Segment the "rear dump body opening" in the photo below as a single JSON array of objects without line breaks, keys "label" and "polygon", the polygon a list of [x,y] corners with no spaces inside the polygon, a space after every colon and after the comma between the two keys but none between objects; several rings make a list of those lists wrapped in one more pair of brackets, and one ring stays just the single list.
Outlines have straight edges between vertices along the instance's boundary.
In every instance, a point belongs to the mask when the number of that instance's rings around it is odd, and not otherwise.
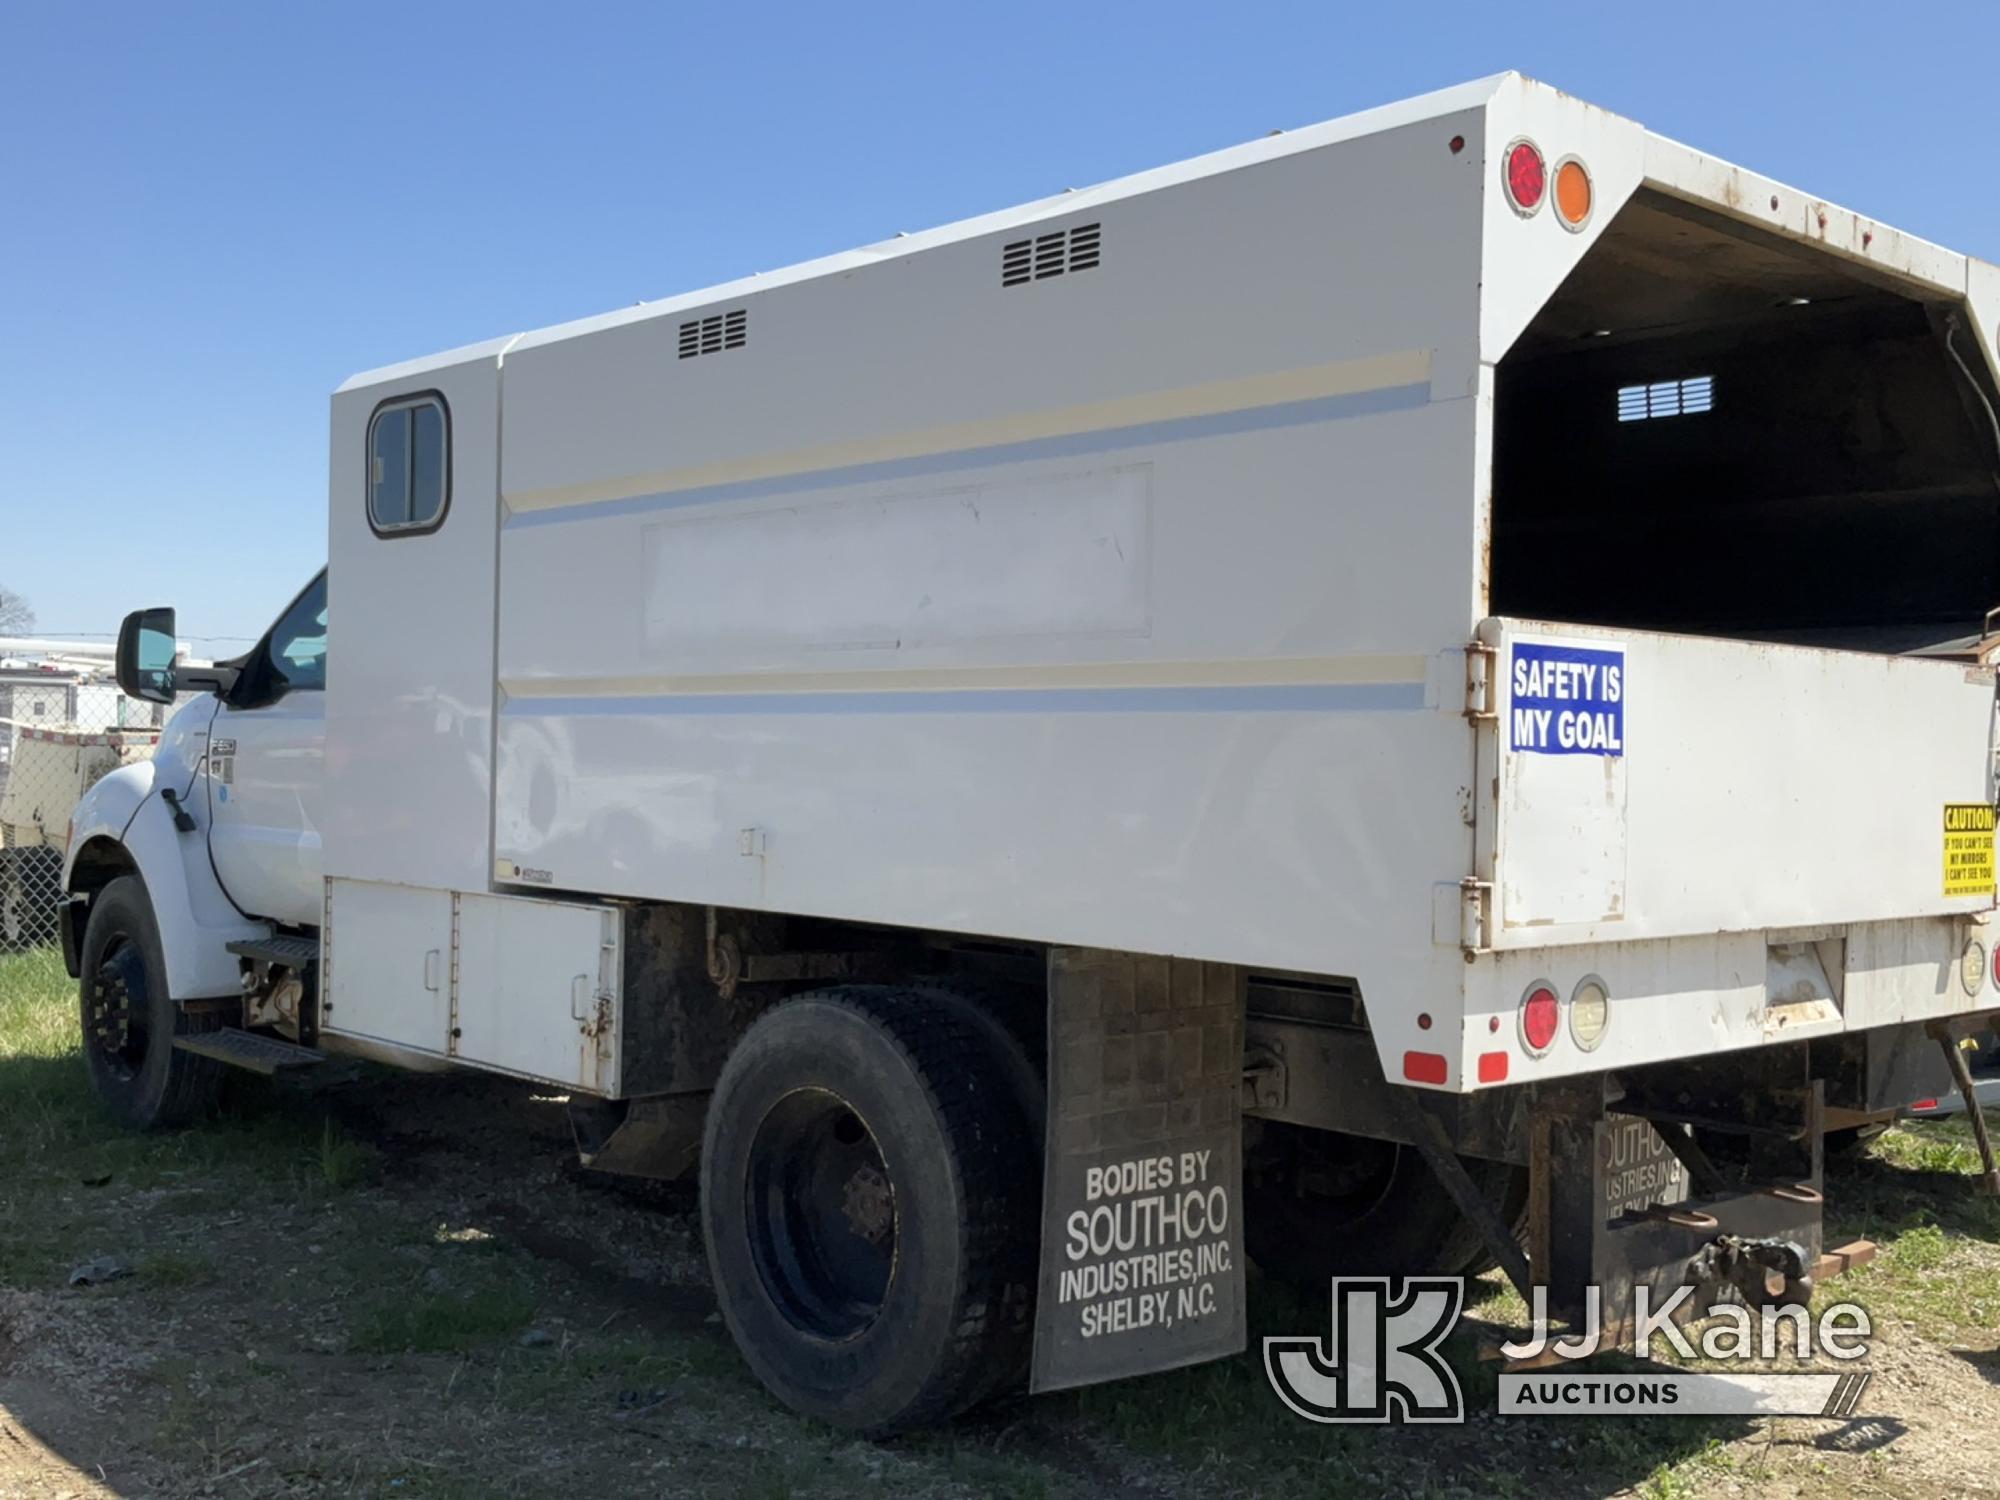
[{"label": "rear dump body opening", "polygon": [[1960,308],[1817,251],[1649,189],[1626,205],[1499,366],[1496,389],[1490,614],[1886,653],[1920,651],[1978,636],[2000,593],[2000,459],[1990,408],[1996,393]]}]

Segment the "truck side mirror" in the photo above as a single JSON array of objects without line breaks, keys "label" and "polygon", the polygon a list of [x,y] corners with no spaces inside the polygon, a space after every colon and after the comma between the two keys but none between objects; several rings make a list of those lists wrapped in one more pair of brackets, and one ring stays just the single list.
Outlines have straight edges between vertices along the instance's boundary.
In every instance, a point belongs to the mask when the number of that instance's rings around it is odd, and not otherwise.
[{"label": "truck side mirror", "polygon": [[175,695],[176,616],[174,609],[158,607],[130,612],[121,623],[115,661],[115,676],[121,690],[136,699],[170,705]]}]

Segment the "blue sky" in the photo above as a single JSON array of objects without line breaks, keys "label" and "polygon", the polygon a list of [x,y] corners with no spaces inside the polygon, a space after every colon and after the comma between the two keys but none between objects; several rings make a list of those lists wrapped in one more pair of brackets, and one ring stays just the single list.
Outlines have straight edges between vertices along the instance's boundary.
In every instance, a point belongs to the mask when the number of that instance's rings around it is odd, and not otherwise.
[{"label": "blue sky", "polygon": [[255,637],[324,557],[327,396],[352,371],[665,295],[1091,182],[1512,66],[1670,134],[1959,250],[1999,260],[2000,4],[1684,3],[1663,7],[1514,3],[1400,5],[736,6],[585,4],[13,4],[0,5],[0,582],[30,596],[44,630],[110,632],[128,607],[173,602],[190,637]]}]

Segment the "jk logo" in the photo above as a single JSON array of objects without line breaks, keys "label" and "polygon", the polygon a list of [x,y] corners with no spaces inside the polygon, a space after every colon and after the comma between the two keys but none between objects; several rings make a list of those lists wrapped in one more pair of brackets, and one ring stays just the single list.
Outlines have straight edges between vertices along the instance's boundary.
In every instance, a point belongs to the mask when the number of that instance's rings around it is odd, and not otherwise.
[{"label": "jk logo", "polygon": [[1393,1296],[1390,1278],[1333,1278],[1330,1338],[1270,1337],[1263,1342],[1267,1376],[1281,1400],[1298,1415],[1318,1423],[1459,1423],[1464,1421],[1463,1396],[1455,1374],[1435,1351],[1457,1321],[1464,1299],[1463,1278],[1404,1278]]}]

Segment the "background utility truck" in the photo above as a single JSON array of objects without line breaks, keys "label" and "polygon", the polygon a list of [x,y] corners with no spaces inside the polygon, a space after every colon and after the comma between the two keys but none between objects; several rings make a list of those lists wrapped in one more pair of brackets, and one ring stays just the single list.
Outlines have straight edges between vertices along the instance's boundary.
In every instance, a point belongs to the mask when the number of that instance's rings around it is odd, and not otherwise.
[{"label": "background utility truck", "polygon": [[1819,1236],[1822,1133],[1940,1090],[1953,1039],[1994,1011],[1995,675],[1980,642],[2000,581],[1994,392],[2000,273],[1510,74],[762,277],[360,375],[332,398],[329,567],[239,661],[178,668],[167,610],[128,620],[120,669],[134,692],[194,690],[151,762],[108,775],[79,807],[65,876],[92,1080],[113,1109],[142,1127],[190,1116],[227,1062],[275,1068],[334,1053],[499,1071],[569,1092],[582,1153],[599,1167],[668,1176],[698,1171],[716,1294],[744,1358],[795,1408],[875,1434],[939,1419],[1021,1381],[1043,1390],[1205,1360],[1243,1348],[1246,1267],[1287,1278],[1501,1266],[1574,1315],[1585,1287],[1702,1286],[1794,1302],[1831,1266]]}]

